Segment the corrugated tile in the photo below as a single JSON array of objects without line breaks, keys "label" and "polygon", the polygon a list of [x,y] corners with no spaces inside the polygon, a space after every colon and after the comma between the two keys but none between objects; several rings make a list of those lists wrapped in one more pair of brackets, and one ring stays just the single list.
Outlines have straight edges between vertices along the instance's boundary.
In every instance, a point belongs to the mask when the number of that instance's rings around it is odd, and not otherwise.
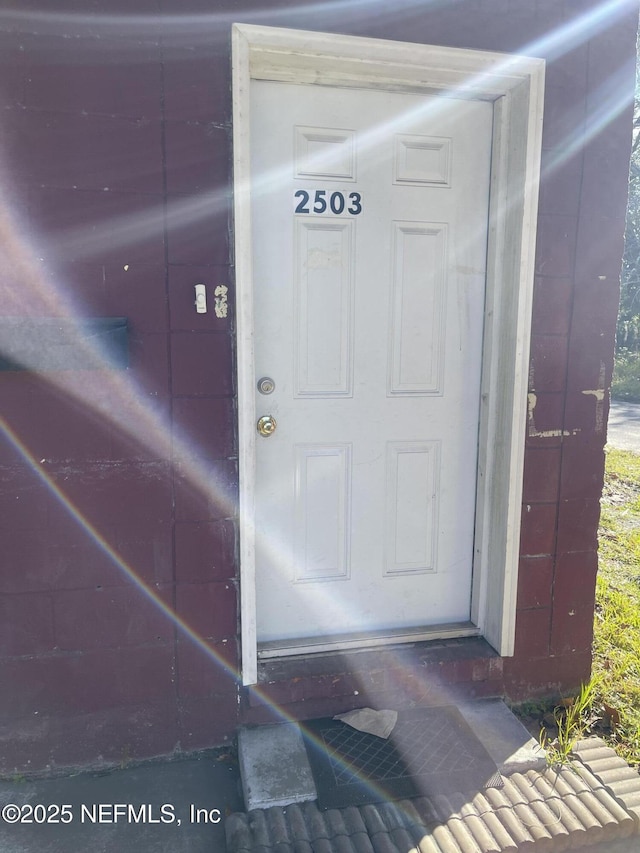
[{"label": "corrugated tile", "polygon": [[455,806],[450,800],[449,798],[443,795],[435,795],[431,800],[439,822],[444,824],[453,819],[459,819],[460,815]]},{"label": "corrugated tile", "polygon": [[617,821],[605,804],[595,796],[594,792],[588,791],[581,791],[577,796],[583,804],[599,822],[604,829],[612,825],[617,825]]},{"label": "corrugated tile", "polygon": [[334,853],[334,849],[332,843],[328,838],[324,837],[318,837],[312,841],[312,847],[313,853]]},{"label": "corrugated tile", "polygon": [[569,767],[512,774],[502,789],[491,788],[468,794],[460,792],[439,796],[320,812],[315,803],[289,806],[285,809],[255,810],[246,815],[233,815],[228,818],[226,828],[229,853],[518,853],[529,850],[533,853],[557,853],[629,836],[640,831],[640,777],[598,738],[578,744],[575,762]]},{"label": "corrugated tile", "polygon": [[623,779],[615,783],[615,790],[616,794],[633,793],[637,793],[640,788],[640,779],[637,775],[633,778]]},{"label": "corrugated tile", "polygon": [[529,799],[523,793],[514,783],[511,779],[505,778],[503,787],[500,792],[507,798],[513,806],[519,804],[528,805]]},{"label": "corrugated tile", "polygon": [[249,826],[253,835],[256,844],[264,846],[268,848],[271,844],[264,810],[253,810],[249,812]]},{"label": "corrugated tile", "polygon": [[253,841],[246,814],[240,813],[232,814],[226,819],[225,826],[225,831],[229,848],[239,853],[252,850],[253,846]]},{"label": "corrugated tile", "polygon": [[475,841],[482,853],[502,853],[503,849],[500,844],[490,831],[488,826],[479,816],[469,815],[465,819],[465,824],[473,836]]},{"label": "corrugated tile", "polygon": [[640,809],[631,806],[626,808],[634,818],[635,826],[634,832],[640,831]]},{"label": "corrugated tile", "polygon": [[587,748],[577,751],[576,754],[581,760],[587,762],[595,774],[601,770],[606,770],[610,767],[628,767],[627,763],[608,746],[600,746],[591,749]]},{"label": "corrugated tile", "polygon": [[342,810],[343,821],[350,835],[354,835],[358,833],[366,833],[366,827],[361,814],[358,808],[354,806],[351,806]]},{"label": "corrugated tile", "polygon": [[582,756],[590,756],[600,750],[606,750],[608,754],[613,756],[618,757],[614,750],[610,747],[599,737],[591,737],[587,738],[584,738],[576,743],[572,751],[577,755]]},{"label": "corrugated tile", "polygon": [[594,791],[599,790],[607,791],[607,790],[604,784],[589,768],[589,767],[580,760],[575,762],[575,770],[578,775],[585,780],[590,789]]},{"label": "corrugated tile", "polygon": [[625,805],[629,809],[634,809],[640,807],[640,791],[629,791],[619,795],[624,798]]},{"label": "corrugated tile", "polygon": [[[617,763],[621,760],[614,750],[607,746],[600,739],[590,738],[584,741],[586,746],[576,753],[587,759],[590,764],[597,761],[614,759]],[[586,743],[591,740],[595,741],[592,746]]]},{"label": "corrugated tile", "polygon": [[555,786],[545,779],[541,773],[533,781],[536,788],[544,794],[545,800],[551,809],[558,814],[561,822],[570,834],[578,839],[582,835],[585,842],[588,841],[588,829],[583,824],[580,819],[559,794]]},{"label": "corrugated tile", "polygon": [[578,794],[591,791],[590,787],[587,783],[585,779],[575,772],[573,766],[562,769],[559,775],[560,786],[564,789],[566,787],[567,792],[570,788],[574,793]]},{"label": "corrugated tile", "polygon": [[285,816],[289,826],[290,836],[293,840],[298,841],[303,840],[309,842],[309,837],[303,813],[298,804],[291,804],[285,808]]},{"label": "corrugated tile", "polygon": [[450,801],[456,812],[464,822],[482,853],[502,853],[502,848],[500,844],[492,834],[487,825],[480,816],[472,801],[469,797],[460,793],[449,795],[448,800]]},{"label": "corrugated tile", "polygon": [[388,830],[390,831],[397,828],[404,828],[405,822],[401,803],[382,803],[378,805],[378,810]]},{"label": "corrugated tile", "polygon": [[464,818],[471,816],[478,817],[480,812],[475,808],[472,797],[471,799],[468,794],[459,793],[449,794],[449,799],[454,806],[457,812]]},{"label": "corrugated tile", "polygon": [[617,793],[609,789],[611,795],[619,806],[623,808],[626,814],[633,819],[636,824],[638,823],[638,799],[639,795],[632,792],[625,792]]},{"label": "corrugated tile", "polygon": [[336,835],[331,840],[331,848],[334,853],[355,853],[350,837],[346,835]]},{"label": "corrugated tile", "polygon": [[613,796],[603,788],[599,788],[594,791],[594,796],[604,805],[614,818],[619,828],[618,833],[618,837],[627,837],[633,833],[635,826],[635,822],[633,818]]},{"label": "corrugated tile", "polygon": [[[612,751],[607,748],[607,755],[591,762],[591,756],[596,754],[595,748],[590,747],[589,741],[582,741],[576,750],[579,761],[586,765],[587,773],[593,774],[606,788],[634,821],[634,831],[640,830],[640,776]],[[603,755],[599,750],[598,754]]]},{"label": "corrugated tile", "polygon": [[[570,778],[574,772],[572,769],[567,768],[557,772],[554,770],[548,770],[543,774],[545,779],[556,795],[565,798],[569,798],[569,802],[573,803],[576,798],[579,802],[577,815],[580,819],[580,816],[589,811],[581,805],[575,789],[570,782]],[[585,814],[585,826],[594,825],[597,821],[594,816]],[[584,791],[585,787],[581,786],[581,790]],[[578,782],[582,781],[578,778]]]},{"label": "corrugated tile", "polygon": [[413,800],[413,802],[418,812],[422,823],[427,827],[439,823],[439,819],[433,804],[430,800],[424,797],[420,797]]},{"label": "corrugated tile", "polygon": [[[434,824],[430,829],[430,834],[435,842],[438,853],[467,853],[461,849],[448,827],[438,824]],[[419,849],[423,853],[422,842]]]},{"label": "corrugated tile", "polygon": [[386,827],[376,807],[372,805],[365,805],[361,807],[361,813],[370,837],[372,837],[381,832],[386,832]]},{"label": "corrugated tile", "polygon": [[[417,842],[415,848],[411,848],[410,853],[414,853],[414,849],[421,853],[442,853],[443,849],[431,834],[424,834]],[[455,844],[455,853],[459,853],[459,849]]]},{"label": "corrugated tile", "polygon": [[532,848],[534,843],[534,839],[516,815],[508,805],[502,805],[494,809],[497,818],[503,825],[505,829],[512,838],[516,842],[518,850],[527,850]]},{"label": "corrugated tile", "polygon": [[[514,783],[529,800],[529,807],[539,822],[553,839],[553,847],[554,853],[559,853],[571,847],[571,832],[562,820],[562,813],[555,803],[555,798],[546,799],[534,783],[539,775],[536,771],[531,771],[525,775],[515,774],[511,777]],[[580,825],[574,820],[576,828]]]},{"label": "corrugated tile", "polygon": [[416,801],[412,800],[402,800],[397,804],[401,810],[404,826],[410,828],[415,825],[422,826],[423,822],[422,818],[416,807]]},{"label": "corrugated tile", "polygon": [[605,743],[601,738],[593,736],[594,737],[584,738],[577,742],[573,750],[575,754],[586,752],[596,748],[606,747]]},{"label": "corrugated tile", "polygon": [[508,809],[512,807],[512,803],[501,789],[493,788],[488,788],[484,790],[484,795],[493,809],[508,808]]},{"label": "corrugated tile", "polygon": [[574,772],[570,769],[565,769],[557,773],[551,770],[547,771],[547,782],[555,776],[555,788],[562,802],[570,809],[586,830],[590,843],[596,843],[604,840],[604,834],[602,826],[598,819],[575,793],[566,780],[566,775]]},{"label": "corrugated tile", "polygon": [[348,836],[349,832],[344,821],[342,811],[337,809],[329,809],[324,814],[324,821],[330,838],[343,835]]},{"label": "corrugated tile", "polygon": [[397,849],[391,837],[385,832],[380,832],[371,838],[372,845],[374,849],[375,853],[398,853]]},{"label": "corrugated tile", "polygon": [[373,847],[370,839],[366,832],[357,832],[351,836],[351,842],[356,853],[374,853]]},{"label": "corrugated tile", "polygon": [[517,843],[493,811],[489,804],[483,796],[480,794],[473,798],[474,806],[480,815],[483,821],[500,846],[501,853],[512,853],[518,849]]},{"label": "corrugated tile", "polygon": [[560,853],[571,848],[572,844],[572,836],[567,827],[563,824],[557,811],[554,812],[544,800],[534,800],[531,804],[531,808],[542,824],[553,838],[553,848],[554,853]]},{"label": "corrugated tile", "polygon": [[447,820],[447,827],[450,831],[453,837],[457,843],[465,853],[482,853],[481,849],[477,844],[472,834],[463,819],[457,816]]},{"label": "corrugated tile", "polygon": [[524,805],[519,803],[514,806],[514,812],[532,837],[535,843],[536,851],[540,850],[540,853],[551,853],[553,846],[553,837],[545,826],[529,805]]},{"label": "corrugated tile", "polygon": [[413,840],[407,829],[401,826],[399,826],[390,830],[390,836],[398,850],[410,851],[413,846]]},{"label": "corrugated tile", "polygon": [[[578,760],[577,764],[578,772],[583,773],[584,777],[592,787],[594,778],[624,807],[637,822],[636,805],[632,799],[635,792],[640,792],[640,776],[598,738],[582,740],[577,746],[575,750]],[[595,756],[599,757],[595,760],[591,760]]]},{"label": "corrugated tile", "polygon": [[637,778],[637,772],[627,766],[616,765],[610,760],[603,760],[589,765],[592,770],[605,784],[610,785],[619,781],[630,780]]},{"label": "corrugated tile", "polygon": [[373,847],[370,839],[366,832],[362,831],[351,835],[351,840],[356,853],[374,853]]},{"label": "corrugated tile", "polygon": [[[435,850],[434,843],[430,831],[421,820],[418,812],[415,808],[413,802],[405,800],[402,805],[406,828],[412,839],[416,848],[422,850],[422,846],[426,850]],[[421,840],[423,842],[421,848],[420,845]]]},{"label": "corrugated tile", "polygon": [[619,823],[618,818],[611,812],[610,805],[615,805],[615,802],[611,796],[607,797],[606,792],[600,789],[601,797],[596,796],[595,792],[587,785],[586,780],[576,773],[573,772],[565,775],[565,780],[568,786],[572,788],[582,803],[594,816],[600,823],[605,828]]},{"label": "corrugated tile", "polygon": [[275,809],[271,808],[266,810],[265,815],[267,828],[272,846],[279,844],[288,844],[291,840],[288,830],[285,816],[282,809]]},{"label": "corrugated tile", "polygon": [[323,818],[323,813],[320,812],[314,802],[309,802],[304,804],[303,810],[308,832],[309,838],[312,842],[322,838],[329,839],[329,833]]},{"label": "corrugated tile", "polygon": [[519,790],[526,800],[530,805],[536,802],[543,802],[544,799],[541,793],[535,786],[533,780],[539,775],[538,771],[528,771],[526,775],[522,773],[515,773],[510,776],[511,781]]}]

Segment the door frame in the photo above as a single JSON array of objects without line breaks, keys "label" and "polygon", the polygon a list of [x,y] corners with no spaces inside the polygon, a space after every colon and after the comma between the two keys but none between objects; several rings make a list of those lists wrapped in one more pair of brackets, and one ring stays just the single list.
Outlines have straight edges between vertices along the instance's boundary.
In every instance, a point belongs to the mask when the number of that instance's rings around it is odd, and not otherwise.
[{"label": "door frame", "polygon": [[254,385],[250,138],[250,83],[254,79],[431,94],[494,102],[494,109],[483,352],[471,617],[475,628],[501,656],[513,656],[514,646],[529,355],[543,111],[544,60],[505,54],[241,24],[232,25],[233,142],[235,262],[236,267],[241,649],[243,685],[257,682],[255,539],[255,402]]}]

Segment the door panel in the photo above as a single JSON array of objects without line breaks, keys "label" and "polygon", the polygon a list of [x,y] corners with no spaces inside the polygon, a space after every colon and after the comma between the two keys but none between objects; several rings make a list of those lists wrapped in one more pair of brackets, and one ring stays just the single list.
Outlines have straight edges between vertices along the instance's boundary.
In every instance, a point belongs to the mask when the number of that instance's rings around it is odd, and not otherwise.
[{"label": "door panel", "polygon": [[352,357],[354,276],[353,271],[353,221],[339,222],[325,219],[303,220],[295,222],[294,273],[297,284],[294,294],[294,397],[317,396],[322,397],[351,396],[353,375]]},{"label": "door panel", "polygon": [[[447,225],[440,223],[395,222],[393,226],[393,241],[392,250],[393,270],[391,282],[392,304],[392,322],[389,336],[390,350],[389,364],[390,370],[389,394],[440,394],[442,389],[443,349],[445,337],[443,325],[444,289],[447,282]],[[429,271],[430,287],[424,287],[425,271]]]},{"label": "door panel", "polygon": [[269,437],[256,437],[256,587],[259,642],[291,642],[306,637],[406,629],[469,619],[475,501],[492,113],[492,104],[429,96],[251,81],[251,148],[256,379],[272,377],[276,390],[266,396],[256,390],[256,415],[272,414],[278,425]]},{"label": "door panel", "polygon": [[349,545],[350,511],[351,446],[347,444],[340,446],[296,444],[295,449],[294,492],[294,582],[331,580],[348,577],[350,552]]}]

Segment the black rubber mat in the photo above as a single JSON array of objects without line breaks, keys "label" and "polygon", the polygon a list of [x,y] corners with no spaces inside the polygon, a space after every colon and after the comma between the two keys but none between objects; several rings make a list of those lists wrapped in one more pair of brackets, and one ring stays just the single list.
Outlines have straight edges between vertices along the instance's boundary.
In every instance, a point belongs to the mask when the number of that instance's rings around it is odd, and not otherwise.
[{"label": "black rubber mat", "polygon": [[441,706],[427,709],[416,709],[400,713],[395,728],[387,740],[356,730],[344,723],[327,718],[306,722],[301,726],[317,791],[319,808],[339,808],[413,797],[464,792],[503,785],[496,766],[457,708],[453,706]]}]

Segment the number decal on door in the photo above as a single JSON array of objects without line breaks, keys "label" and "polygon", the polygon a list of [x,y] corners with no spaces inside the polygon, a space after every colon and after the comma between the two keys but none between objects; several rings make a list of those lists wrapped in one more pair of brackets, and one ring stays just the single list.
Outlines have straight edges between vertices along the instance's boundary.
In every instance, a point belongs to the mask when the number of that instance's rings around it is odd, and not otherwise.
[{"label": "number decal on door", "polygon": [[329,212],[337,216],[346,212],[351,215],[359,215],[362,211],[362,198],[360,193],[356,192],[349,193],[347,199],[342,192],[335,191],[329,195],[327,190],[316,190],[312,198],[309,192],[303,190],[299,190],[294,193],[294,198],[299,200],[295,208],[295,214],[321,214]]}]

